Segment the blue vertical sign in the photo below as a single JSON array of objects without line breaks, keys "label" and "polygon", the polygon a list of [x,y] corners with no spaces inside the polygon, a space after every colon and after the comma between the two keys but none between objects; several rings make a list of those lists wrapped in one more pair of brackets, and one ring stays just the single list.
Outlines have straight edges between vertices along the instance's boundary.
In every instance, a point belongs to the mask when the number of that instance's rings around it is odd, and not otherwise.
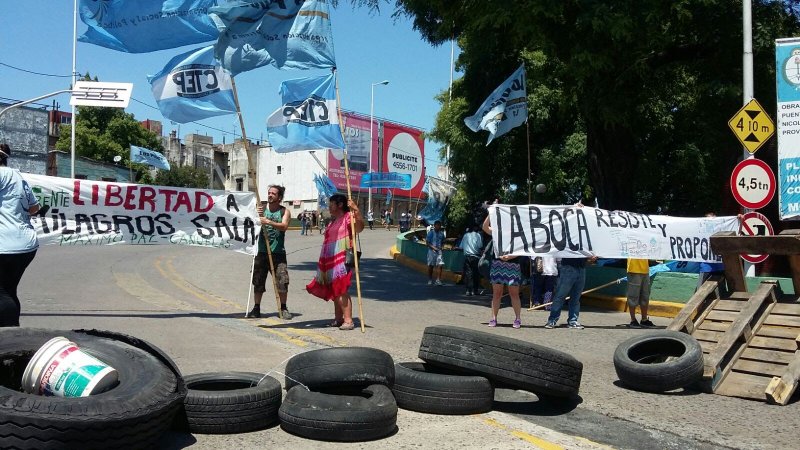
[{"label": "blue vertical sign", "polygon": [[776,39],[776,62],[777,120],[779,215],[781,220],[800,219],[800,38]]}]

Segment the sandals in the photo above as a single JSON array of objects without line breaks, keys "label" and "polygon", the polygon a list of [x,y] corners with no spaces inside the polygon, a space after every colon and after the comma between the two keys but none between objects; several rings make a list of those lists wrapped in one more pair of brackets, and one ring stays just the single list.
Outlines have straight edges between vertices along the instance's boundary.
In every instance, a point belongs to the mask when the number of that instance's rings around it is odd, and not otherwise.
[{"label": "sandals", "polygon": [[353,330],[355,327],[353,322],[348,322],[350,323],[342,323],[339,327],[340,330]]}]

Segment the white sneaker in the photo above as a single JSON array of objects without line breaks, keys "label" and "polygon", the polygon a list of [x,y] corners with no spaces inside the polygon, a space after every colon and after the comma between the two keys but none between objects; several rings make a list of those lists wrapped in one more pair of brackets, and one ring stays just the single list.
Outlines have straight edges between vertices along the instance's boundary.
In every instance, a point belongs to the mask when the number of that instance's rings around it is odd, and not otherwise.
[{"label": "white sneaker", "polygon": [[441,282],[442,281],[437,279],[435,283],[437,286],[441,286],[444,284]]},{"label": "white sneaker", "polygon": [[428,280],[427,285],[433,285],[433,280]]}]

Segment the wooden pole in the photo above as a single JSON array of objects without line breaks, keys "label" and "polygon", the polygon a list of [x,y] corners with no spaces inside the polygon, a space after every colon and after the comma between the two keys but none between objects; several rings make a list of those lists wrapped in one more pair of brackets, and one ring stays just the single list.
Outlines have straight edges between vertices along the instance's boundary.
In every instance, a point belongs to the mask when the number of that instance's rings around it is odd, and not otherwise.
[{"label": "wooden pole", "polygon": [[526,118],[526,134],[527,146],[528,168],[527,174],[528,196],[528,204],[532,204],[532,194],[531,187],[532,189],[531,172],[531,152],[530,139],[529,122]]},{"label": "wooden pole", "polygon": [[[580,294],[582,295],[596,291],[610,286],[614,284],[619,284],[624,278],[620,278],[604,284],[584,291]],[[543,304],[528,308],[528,311],[539,309],[547,306],[552,304],[552,302],[547,303],[543,303]],[[570,297],[566,297],[565,300],[566,301],[570,299]]]},{"label": "wooden pole", "polygon": [[[354,251],[354,256],[357,294],[360,325],[361,332],[365,334],[365,321],[363,313],[362,299],[359,268],[360,263],[355,246],[356,238],[355,225],[355,221],[351,219],[351,231],[353,238],[351,244]],[[347,149],[343,149],[343,155],[345,167],[345,173],[348,199],[351,199],[352,194],[351,190]],[[341,104],[339,94],[338,77],[335,77],[335,84],[337,107],[337,114],[339,118],[340,129],[344,137],[344,130],[342,129],[344,125],[341,114]],[[335,68],[332,70],[335,72]]]},{"label": "wooden pole", "polygon": [[[257,202],[257,204],[261,205],[257,176],[249,147],[249,142],[247,138],[245,128],[238,98],[238,94],[235,82],[233,77],[231,77],[232,88],[237,114],[239,120],[248,163],[248,179],[253,181]],[[277,282],[275,277],[276,273],[271,250],[271,242],[269,237],[269,233],[265,231],[265,226],[261,226],[261,232],[265,240],[265,245],[268,257],[274,293],[275,294],[278,318],[281,318],[281,304],[277,286]]]}]

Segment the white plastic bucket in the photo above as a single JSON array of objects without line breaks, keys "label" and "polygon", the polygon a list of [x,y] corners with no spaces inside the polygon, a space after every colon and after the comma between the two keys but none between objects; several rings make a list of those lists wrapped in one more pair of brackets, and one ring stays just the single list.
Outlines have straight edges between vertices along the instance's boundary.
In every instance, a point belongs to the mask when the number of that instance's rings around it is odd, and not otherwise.
[{"label": "white plastic bucket", "polygon": [[69,397],[84,397],[102,392],[114,386],[119,378],[116,370],[94,357],[80,350],[76,344],[63,337],[55,337],[43,345],[34,355],[27,366],[23,374],[22,383],[23,390],[28,393],[48,396]]}]

